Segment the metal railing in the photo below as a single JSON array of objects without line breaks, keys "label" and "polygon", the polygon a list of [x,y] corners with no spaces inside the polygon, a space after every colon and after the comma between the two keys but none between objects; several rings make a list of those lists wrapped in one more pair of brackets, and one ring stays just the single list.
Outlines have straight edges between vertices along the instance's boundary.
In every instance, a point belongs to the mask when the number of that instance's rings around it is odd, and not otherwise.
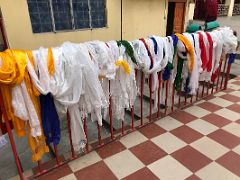
[{"label": "metal railing", "polygon": [[[153,99],[152,86],[147,85],[152,83],[152,75],[147,75],[140,71],[136,70],[135,73],[141,76],[140,85],[140,92],[134,105],[130,110],[126,110],[126,117],[125,121],[118,122],[116,123],[112,109],[112,100],[110,95],[109,98],[109,111],[108,118],[103,121],[104,127],[100,127],[98,123],[94,124],[86,117],[84,119],[84,128],[87,139],[86,147],[82,153],[78,154],[74,151],[71,136],[71,130],[70,126],[71,124],[69,115],[67,113],[67,121],[66,125],[69,136],[67,138],[70,146],[68,154],[68,158],[61,158],[63,154],[58,150],[58,146],[51,146],[55,157],[55,164],[47,169],[43,168],[41,160],[36,163],[35,174],[28,179],[32,179],[42,175],[71,161],[81,156],[120,138],[146,125],[164,117],[171,113],[182,109],[193,104],[195,102],[210,96],[215,93],[227,88],[228,79],[231,66],[228,62],[228,55],[220,60],[220,70],[214,82],[201,81],[198,89],[196,95],[188,95],[184,93],[182,82],[181,85],[181,89],[178,93],[170,80],[163,81],[161,72],[158,73],[158,79],[159,87],[157,91],[158,95],[165,93],[161,100],[159,95],[158,100],[157,109],[153,109]],[[12,149],[13,154],[20,178],[22,179],[26,179],[23,174],[23,171],[15,142],[14,143],[13,132],[10,126],[10,122],[7,117],[6,111],[2,100],[2,96],[0,93],[0,105],[2,114],[5,120],[6,127]],[[96,135],[93,139],[88,137],[95,132]],[[111,83],[108,87],[111,88]]]}]

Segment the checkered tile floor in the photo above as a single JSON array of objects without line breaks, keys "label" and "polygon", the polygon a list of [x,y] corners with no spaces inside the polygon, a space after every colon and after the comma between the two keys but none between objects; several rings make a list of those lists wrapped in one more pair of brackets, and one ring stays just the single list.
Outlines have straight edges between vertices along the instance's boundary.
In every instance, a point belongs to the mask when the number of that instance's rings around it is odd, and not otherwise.
[{"label": "checkered tile floor", "polygon": [[182,111],[174,113],[122,138],[118,141],[111,143],[96,151],[94,151],[54,171],[39,178],[40,179],[60,179],[64,180],[85,179],[93,180],[96,179],[134,179],[138,180],[171,179],[189,179],[231,180],[240,179],[240,76],[230,81],[228,90],[218,93],[206,100],[202,100],[194,105]]}]

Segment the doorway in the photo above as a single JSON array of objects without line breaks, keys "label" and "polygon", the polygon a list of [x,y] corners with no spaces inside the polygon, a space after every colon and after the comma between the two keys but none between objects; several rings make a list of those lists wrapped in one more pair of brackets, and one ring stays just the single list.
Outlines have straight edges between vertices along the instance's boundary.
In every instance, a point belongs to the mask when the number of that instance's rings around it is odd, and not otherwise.
[{"label": "doorway", "polygon": [[185,2],[169,2],[168,5],[168,9],[167,24],[166,35],[168,36],[174,33],[182,33],[184,28],[185,12]]},{"label": "doorway", "polygon": [[167,26],[166,35],[168,36],[172,34],[173,32],[173,28],[174,16],[175,6],[175,2],[169,2],[168,5],[168,11],[167,22]]},{"label": "doorway", "polygon": [[4,23],[2,16],[1,9],[0,12],[0,51],[3,51],[8,48],[8,44],[6,34]]}]

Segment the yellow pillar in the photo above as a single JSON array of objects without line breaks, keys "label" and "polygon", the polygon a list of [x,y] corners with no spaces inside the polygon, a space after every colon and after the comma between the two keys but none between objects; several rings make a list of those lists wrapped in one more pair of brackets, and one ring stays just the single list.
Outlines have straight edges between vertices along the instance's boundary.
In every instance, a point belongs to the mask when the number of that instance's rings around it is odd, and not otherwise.
[{"label": "yellow pillar", "polygon": [[232,16],[233,12],[233,11],[235,0],[228,0],[229,4],[229,7],[228,16]]}]

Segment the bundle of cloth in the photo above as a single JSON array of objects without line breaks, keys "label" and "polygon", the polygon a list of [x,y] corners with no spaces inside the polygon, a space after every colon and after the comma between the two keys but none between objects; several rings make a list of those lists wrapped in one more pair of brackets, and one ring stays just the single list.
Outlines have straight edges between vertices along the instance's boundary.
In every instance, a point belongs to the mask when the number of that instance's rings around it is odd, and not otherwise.
[{"label": "bundle of cloth", "polygon": [[[199,80],[213,82],[216,75],[219,71],[219,66],[221,59],[221,55],[229,54],[234,54],[237,44],[237,39],[230,28],[223,27],[210,32],[203,32],[176,34],[168,37],[150,36],[146,38],[142,38],[130,42],[125,40],[104,42],[100,41],[92,41],[78,44],[69,42],[65,42],[60,47],[46,48],[41,48],[33,51],[7,50],[0,53],[0,88],[8,119],[12,121],[16,134],[20,137],[24,136],[28,133],[29,145],[33,153],[32,160],[36,161],[40,160],[44,153],[48,152],[48,145],[52,143],[57,146],[61,140],[60,117],[69,113],[71,125],[73,147],[75,151],[79,151],[85,147],[86,143],[86,136],[84,131],[83,122],[84,118],[88,116],[92,121],[97,122],[101,127],[103,117],[107,116],[109,109],[109,103],[111,103],[116,120],[124,121],[125,109],[131,109],[139,93],[140,85],[140,74],[135,71],[143,72],[147,78],[151,79],[149,85],[154,95],[154,107],[157,109],[158,99],[163,99],[164,93],[160,94],[161,98],[157,92],[159,87],[159,81],[168,81],[169,86],[174,86],[179,92],[181,81],[187,94],[195,94],[198,87]],[[162,75],[159,80],[160,71]],[[2,121],[7,121],[3,117]]]}]

